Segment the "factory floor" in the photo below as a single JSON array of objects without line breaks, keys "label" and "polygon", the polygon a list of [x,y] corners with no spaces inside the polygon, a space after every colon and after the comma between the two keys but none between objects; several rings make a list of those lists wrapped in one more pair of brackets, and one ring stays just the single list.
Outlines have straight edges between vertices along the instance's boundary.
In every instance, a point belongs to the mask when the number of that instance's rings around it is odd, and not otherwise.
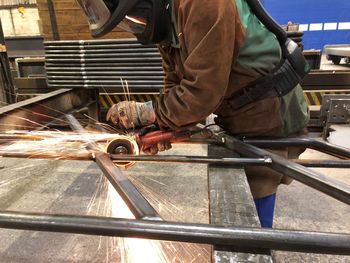
[{"label": "factory floor", "polygon": [[[1,158],[0,163],[0,210],[47,213],[129,217],[128,213],[97,167],[94,163],[82,161],[68,161],[13,159]],[[0,262],[147,262],[210,262],[210,247],[188,244],[124,240],[106,237],[23,231],[0,229]],[[208,222],[208,202],[206,166],[189,164],[138,164],[126,172],[132,181],[166,220],[204,223]],[[274,227],[278,228],[350,233],[350,207],[297,182],[293,182],[290,186],[281,186],[279,190]],[[350,262],[350,257],[283,252],[274,252],[277,262]],[[202,145],[177,145],[168,153],[176,154],[205,155],[208,148]],[[350,185],[349,169],[322,169],[323,173]],[[302,157],[316,159],[325,158],[323,154],[308,150]]]}]

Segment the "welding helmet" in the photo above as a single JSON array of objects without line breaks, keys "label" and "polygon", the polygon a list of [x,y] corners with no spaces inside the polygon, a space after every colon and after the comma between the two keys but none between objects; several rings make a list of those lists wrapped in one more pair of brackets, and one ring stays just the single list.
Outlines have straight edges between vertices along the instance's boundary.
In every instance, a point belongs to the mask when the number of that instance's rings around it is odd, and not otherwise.
[{"label": "welding helmet", "polygon": [[96,37],[100,37],[113,30],[117,26],[123,30],[134,34],[141,43],[160,43],[166,38],[170,27],[171,27],[168,0],[77,0],[88,19],[92,36]]}]

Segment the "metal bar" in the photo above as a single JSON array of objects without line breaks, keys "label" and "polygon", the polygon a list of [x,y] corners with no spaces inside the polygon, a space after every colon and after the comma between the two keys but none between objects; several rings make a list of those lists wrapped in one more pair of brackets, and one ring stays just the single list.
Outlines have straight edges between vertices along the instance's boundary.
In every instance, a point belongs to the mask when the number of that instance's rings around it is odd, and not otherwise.
[{"label": "metal bar", "polygon": [[56,15],[55,10],[55,8],[52,0],[47,0],[47,2],[49,14],[51,24],[51,28],[54,41],[55,40],[60,40],[60,37],[58,28]]},{"label": "metal bar", "polygon": [[140,193],[137,189],[132,183],[111,160],[108,154],[104,153],[96,153],[95,159],[97,164],[110,182],[126,203],[131,211],[137,219],[157,220],[161,220],[161,217],[159,215],[149,203]]},{"label": "metal bar", "polygon": [[[122,87],[123,88],[121,84],[120,85],[116,84],[74,84],[65,83],[61,84],[50,84],[49,86],[52,88],[61,88],[59,89],[66,88],[70,88],[68,87],[75,88],[81,88],[83,87],[88,89],[91,88],[91,89],[96,88],[102,88],[105,92],[109,93],[110,92],[121,92],[123,91]],[[134,84],[130,85],[128,82],[129,86],[130,92],[150,92],[154,93],[155,89],[159,89],[163,87],[163,85],[159,84],[148,84],[150,85]]]},{"label": "metal bar", "polygon": [[150,52],[159,54],[159,52],[157,48],[156,47],[152,48],[121,48],[117,47],[113,49],[110,47],[106,48],[102,48],[98,47],[98,49],[87,49],[86,50],[84,46],[77,46],[77,47],[70,49],[53,49],[53,50],[46,47],[46,54],[55,55],[59,55],[64,54],[62,55],[70,54],[74,54],[78,55],[83,54],[94,54],[103,53],[103,54],[110,53],[138,53],[136,52],[145,53]]},{"label": "metal bar", "polygon": [[120,62],[132,62],[136,63],[141,62],[161,62],[161,58],[156,56],[154,57],[145,57],[141,59],[137,57],[131,58],[126,57],[124,58],[73,58],[46,58],[46,61],[50,63],[51,62],[53,62],[57,64],[60,63],[66,63],[70,64],[79,63],[99,63]]},{"label": "metal bar", "polygon": [[111,155],[110,154],[110,158],[115,161],[130,162],[153,162],[158,163],[156,162],[169,163],[185,163],[204,164],[208,164],[228,166],[233,166],[238,167],[236,166],[253,165],[259,165],[263,166],[271,164],[271,159],[267,157],[265,158],[258,158],[260,159],[254,158],[213,158],[205,156],[188,156],[162,155],[150,156],[146,155],[140,156]]},{"label": "metal bar", "polygon": [[350,88],[350,70],[314,70],[309,73],[302,81],[302,86],[304,90],[346,90]]},{"label": "metal bar", "polygon": [[92,91],[84,89],[62,89],[56,91],[17,103],[4,107],[0,108],[0,130],[18,129],[16,130],[25,129],[34,129],[42,127],[47,123],[51,122],[70,112],[80,109],[88,105],[95,100]]},{"label": "metal bar", "polygon": [[164,76],[160,75],[159,76],[155,75],[146,75],[130,76],[130,74],[121,75],[123,74],[109,76],[105,75],[95,76],[91,74],[72,74],[68,75],[60,76],[49,74],[47,78],[49,82],[58,80],[63,82],[78,81],[76,82],[94,81],[98,82],[103,81],[111,81],[116,82],[121,81],[121,79],[131,80],[142,81],[151,81],[153,82],[160,81],[156,83],[159,83],[164,82]]},{"label": "metal bar", "polygon": [[[76,84],[96,84],[94,85],[102,84],[100,85],[109,84],[114,84],[118,81],[114,80],[50,80],[49,78],[48,83],[51,84],[68,84],[69,86],[69,83]],[[161,84],[165,81],[161,80],[129,80],[128,83],[129,85],[138,84],[142,85],[153,84]],[[125,80],[129,79],[127,78],[123,79]]]},{"label": "metal bar", "polygon": [[201,224],[176,223],[160,221],[155,221],[133,220],[86,216],[58,215],[47,215],[26,213],[10,212],[0,212],[0,227],[5,228],[38,231],[44,231],[96,235],[126,237],[185,242],[196,243],[209,244],[217,246],[222,246],[235,251],[241,251],[255,253],[264,253],[267,249],[300,252],[345,255],[350,255],[350,235],[346,234],[321,233],[301,231],[276,230],[256,228],[238,228]]},{"label": "metal bar", "polygon": [[163,74],[161,70],[155,71],[140,71],[142,70],[136,71],[137,70],[129,71],[112,71],[111,68],[105,68],[105,71],[99,70],[101,71],[86,71],[86,69],[82,68],[83,69],[78,69],[78,71],[74,71],[71,69],[64,69],[67,71],[51,71],[49,72],[49,76],[66,76],[64,75],[73,76],[93,76],[97,75],[102,76],[110,76],[108,75],[114,76],[118,75],[123,77],[126,76],[136,76],[140,78],[144,76],[151,76],[159,78],[161,78],[164,76],[158,75],[156,75],[160,73]]},{"label": "metal bar", "polygon": [[98,59],[102,60],[105,58],[121,58],[119,59],[126,58],[132,58],[137,59],[141,61],[145,58],[149,59],[150,58],[156,58],[161,59],[159,52],[149,52],[147,53],[112,53],[92,54],[87,54],[83,53],[79,54],[45,54],[45,58],[48,59],[78,59],[76,58],[85,59]]},{"label": "metal bar", "polygon": [[269,156],[272,160],[271,168],[298,181],[324,193],[337,199],[347,204],[350,204],[350,187],[347,185],[334,180],[312,170],[306,168],[301,165],[292,162],[277,155],[238,140],[230,136],[223,137],[223,142],[226,147],[246,157],[261,158],[265,156]]},{"label": "metal bar", "polygon": [[62,67],[60,67],[46,66],[46,71],[51,71],[49,72],[53,74],[56,72],[62,72],[62,73],[69,70],[69,74],[72,71],[81,72],[83,71],[91,73],[89,72],[95,72],[104,73],[106,70],[109,74],[109,72],[114,73],[113,71],[118,72],[129,73],[130,75],[132,71],[137,73],[142,72],[148,72],[146,73],[152,72],[156,73],[157,72],[162,72],[162,68],[158,66],[147,66],[133,67],[129,66],[111,67],[98,67],[82,66],[83,65],[76,67],[70,67],[69,69]]},{"label": "metal bar", "polygon": [[[270,166],[273,163],[269,156],[264,156],[264,158],[213,158],[205,156],[192,156],[170,155],[160,155],[152,156],[148,155],[134,156],[110,155],[111,159],[118,162],[151,162],[158,163],[156,162],[169,163],[184,163],[207,164],[222,166],[238,167],[250,165]],[[350,161],[346,160],[316,160],[296,159],[292,160],[292,162],[302,165],[306,167],[325,168],[350,168]]]},{"label": "metal bar", "polygon": [[6,37],[6,43],[8,50],[8,56],[13,59],[15,58],[36,57],[43,57],[45,54],[43,44],[43,37],[41,36],[17,36],[15,37]]},{"label": "metal bar", "polygon": [[316,150],[325,153],[341,158],[346,159],[350,159],[350,149],[339,146],[310,138],[282,138],[278,139],[244,139],[244,142],[258,147],[267,148],[273,148],[296,147],[304,147]]},{"label": "metal bar", "polygon": [[133,50],[138,49],[149,48],[151,49],[155,47],[153,46],[145,46],[139,43],[134,42],[136,43],[120,44],[116,43],[104,44],[90,44],[92,43],[81,44],[77,43],[67,44],[64,43],[60,45],[54,44],[50,44],[49,42],[45,42],[45,50],[65,50],[80,49],[87,50],[100,48],[98,49],[128,49],[132,48]]},{"label": "metal bar", "polygon": [[[134,38],[122,38],[118,39],[109,39],[89,40],[72,40],[52,41],[47,41],[46,40],[45,45],[57,45],[57,46],[70,44],[77,45],[81,45],[85,44],[90,45],[109,44],[117,44],[115,43],[122,44],[129,44],[138,43],[141,47],[141,44]],[[148,45],[151,46],[153,45]]]},{"label": "metal bar", "polygon": [[[111,160],[118,162],[150,162],[155,163],[159,162],[166,163],[184,163],[207,164],[229,167],[238,167],[252,165],[271,166],[272,161],[269,157],[259,158],[212,158],[204,156],[185,156],[173,155],[160,156],[162,155],[154,156],[134,156],[110,155]],[[90,161],[95,159],[91,153],[78,153],[70,154],[59,152],[55,153],[49,152],[24,152],[4,151],[0,151],[0,156],[4,157],[13,158],[45,159],[72,160]],[[297,159],[292,161],[303,166],[307,167],[330,168],[350,168],[350,161],[336,160],[303,160]],[[29,140],[29,141],[46,139],[44,137],[28,136],[6,136],[0,135],[0,143],[8,143],[12,140]]]},{"label": "metal bar", "polygon": [[297,159],[295,160],[291,160],[296,163],[297,163],[306,167],[325,168],[350,168],[350,161],[346,160],[311,160],[301,159]]},{"label": "metal bar", "polygon": [[94,160],[94,156],[93,154],[88,152],[86,153],[64,153],[56,152],[58,153],[46,152],[40,152],[36,151],[30,152],[5,151],[0,151],[0,156],[4,157],[13,158],[18,158],[39,159],[45,159],[66,160],[73,160],[86,161],[90,161]]},{"label": "metal bar", "polygon": [[[87,67],[85,68],[94,67],[111,67],[109,68],[116,67],[132,67],[136,68],[134,62],[127,62],[107,63],[109,64],[99,62],[86,64],[79,61],[76,63],[69,63],[69,62],[65,64],[63,63],[56,63],[55,59],[51,62],[48,62],[46,59],[45,64],[46,68],[51,67],[79,67]],[[159,61],[154,62],[146,61],[142,61],[144,62],[139,61],[136,66],[139,67],[161,67],[161,62]]]}]

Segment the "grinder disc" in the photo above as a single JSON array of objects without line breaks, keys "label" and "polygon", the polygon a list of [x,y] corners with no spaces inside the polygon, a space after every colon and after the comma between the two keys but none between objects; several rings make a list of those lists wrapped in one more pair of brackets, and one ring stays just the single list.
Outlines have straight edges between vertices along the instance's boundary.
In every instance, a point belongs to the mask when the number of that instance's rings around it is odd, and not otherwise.
[{"label": "grinder disc", "polygon": [[[106,152],[110,154],[121,155],[139,155],[139,148],[136,142],[136,141],[129,137],[125,136],[118,136],[118,137],[108,142],[106,148]],[[135,164],[135,162],[123,162],[113,161],[116,166],[121,167],[127,168]]]}]

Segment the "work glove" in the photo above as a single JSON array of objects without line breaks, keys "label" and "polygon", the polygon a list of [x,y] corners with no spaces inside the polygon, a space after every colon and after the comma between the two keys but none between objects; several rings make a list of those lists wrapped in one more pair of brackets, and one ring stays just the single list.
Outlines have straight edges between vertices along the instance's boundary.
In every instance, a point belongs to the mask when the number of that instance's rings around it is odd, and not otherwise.
[{"label": "work glove", "polygon": [[165,151],[171,149],[172,147],[171,143],[168,141],[161,141],[156,144],[151,146],[148,148],[142,149],[143,152],[148,155],[155,155],[159,152]]},{"label": "work glove", "polygon": [[[148,155],[155,155],[159,152],[165,151],[171,149],[172,147],[170,141],[161,141],[156,144],[150,145],[143,145],[141,149],[141,151]],[[139,131],[139,136],[146,137],[150,135],[153,136],[157,133],[162,133],[156,125],[152,125],[144,127]]]},{"label": "work glove", "polygon": [[151,101],[145,102],[146,103],[141,103],[133,101],[123,101],[113,105],[109,110],[106,117],[106,120],[111,122],[117,126],[128,129],[132,128],[148,126],[154,123],[156,119],[154,109]]}]

